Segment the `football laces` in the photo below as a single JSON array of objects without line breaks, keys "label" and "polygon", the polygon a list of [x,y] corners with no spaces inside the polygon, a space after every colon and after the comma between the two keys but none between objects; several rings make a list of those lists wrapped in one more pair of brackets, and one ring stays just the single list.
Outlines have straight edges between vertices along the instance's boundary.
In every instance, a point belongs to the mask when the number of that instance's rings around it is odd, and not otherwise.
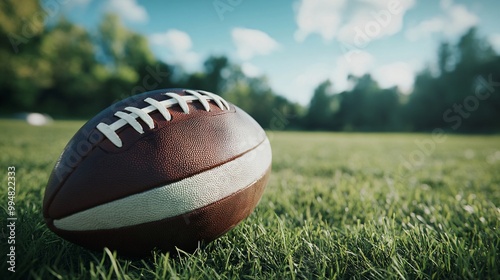
[{"label": "football laces", "polygon": [[182,95],[172,92],[166,92],[161,94],[171,98],[160,101],[149,97],[143,100],[150,105],[143,108],[132,107],[130,106],[123,109],[123,111],[117,111],[114,115],[119,119],[109,125],[103,122],[99,123],[96,127],[99,131],[117,147],[122,147],[123,143],[116,131],[125,126],[129,125],[136,131],[141,134],[145,133],[143,126],[139,123],[138,118],[146,124],[149,129],[154,129],[154,122],[150,114],[150,113],[158,111],[168,122],[172,119],[172,117],[168,109],[178,105],[186,115],[190,113],[188,103],[195,102],[200,102],[206,111],[210,111],[209,101],[213,101],[222,110],[230,110],[229,103],[219,96],[210,92],[199,90],[184,90],[184,92],[191,95]]}]

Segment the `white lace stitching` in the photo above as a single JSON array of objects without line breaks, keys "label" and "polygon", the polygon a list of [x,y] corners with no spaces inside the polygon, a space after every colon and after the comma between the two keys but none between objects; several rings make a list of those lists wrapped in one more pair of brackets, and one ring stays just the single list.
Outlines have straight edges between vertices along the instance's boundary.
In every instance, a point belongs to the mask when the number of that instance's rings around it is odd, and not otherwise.
[{"label": "white lace stitching", "polygon": [[170,92],[163,93],[161,94],[172,98],[160,101],[150,98],[143,100],[151,105],[144,108],[128,107],[124,109],[125,112],[119,111],[114,114],[119,119],[111,124],[99,123],[96,128],[108,138],[115,146],[120,147],[123,145],[120,136],[115,132],[119,129],[128,124],[138,132],[143,135],[144,131],[142,126],[137,120],[137,118],[141,119],[150,129],[154,129],[154,122],[149,114],[155,111],[159,111],[167,121],[170,121],[172,117],[168,109],[176,105],[179,105],[185,114],[189,114],[189,110],[188,103],[198,101],[201,103],[206,111],[210,111],[210,106],[208,102],[210,100],[214,101],[215,103],[221,110],[230,109],[229,104],[222,98],[212,93],[200,90],[196,91],[192,90],[184,90],[191,95],[182,96],[176,93]]}]

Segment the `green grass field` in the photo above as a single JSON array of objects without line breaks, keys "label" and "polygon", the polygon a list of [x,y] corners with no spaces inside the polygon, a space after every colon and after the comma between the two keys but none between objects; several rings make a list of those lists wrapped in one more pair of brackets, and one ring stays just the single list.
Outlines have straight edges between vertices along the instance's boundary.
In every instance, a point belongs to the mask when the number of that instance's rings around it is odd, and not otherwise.
[{"label": "green grass field", "polygon": [[[0,279],[22,278],[47,279],[285,279],[322,278],[357,279],[366,278],[383,279],[420,278],[500,279],[500,136],[448,136],[442,143],[436,143],[430,134],[352,134],[285,132],[268,132],[273,148],[273,173],[260,204],[251,216],[229,233],[192,254],[180,252],[175,255],[156,253],[151,259],[135,260],[123,259],[109,251],[90,252],[63,240],[48,230],[44,223],[41,211],[44,188],[51,170],[64,145],[83,123],[79,122],[58,122],[46,127],[32,127],[18,121],[0,120],[0,171],[2,216]],[[15,165],[17,221],[15,231],[16,259],[15,274],[8,271],[7,257],[9,253],[7,220],[7,168]],[[427,149],[420,148],[414,141],[425,141]]]}]

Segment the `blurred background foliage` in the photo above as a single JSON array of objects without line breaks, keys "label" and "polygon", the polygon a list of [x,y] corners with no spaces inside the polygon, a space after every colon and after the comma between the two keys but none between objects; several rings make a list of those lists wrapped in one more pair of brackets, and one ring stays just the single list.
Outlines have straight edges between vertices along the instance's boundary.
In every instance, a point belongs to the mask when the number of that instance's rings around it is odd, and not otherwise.
[{"label": "blurred background foliage", "polygon": [[240,67],[224,56],[213,56],[206,59],[201,72],[189,73],[176,65],[170,65],[157,59],[149,47],[147,38],[126,28],[117,16],[108,13],[102,20],[97,31],[91,32],[63,18],[46,22],[46,16],[37,0],[21,1],[0,1],[0,115],[7,116],[20,112],[37,112],[46,113],[58,118],[88,118],[115,102],[128,96],[155,89],[179,87],[199,89],[215,92],[239,106],[253,116],[263,127],[271,129],[298,129],[344,131],[430,131],[436,128],[460,132],[500,132],[500,57],[484,39],[479,37],[475,29],[470,29],[455,45],[443,41],[436,53],[436,67],[428,66],[417,75],[411,94],[402,94],[397,87],[384,89],[368,74],[361,77],[348,76],[352,86],[350,90],[333,94],[331,81],[325,81],[317,86],[307,107],[291,102],[272,90],[265,76],[255,77],[246,77]]}]

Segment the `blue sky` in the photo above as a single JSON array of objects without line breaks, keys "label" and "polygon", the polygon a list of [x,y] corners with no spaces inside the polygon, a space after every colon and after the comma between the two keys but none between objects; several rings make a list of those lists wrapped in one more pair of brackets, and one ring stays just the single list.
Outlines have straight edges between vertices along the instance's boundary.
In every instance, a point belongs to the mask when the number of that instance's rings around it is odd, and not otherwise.
[{"label": "blue sky", "polygon": [[276,92],[294,101],[307,105],[315,87],[327,78],[333,82],[334,91],[339,92],[348,88],[347,74],[361,75],[369,71],[382,87],[399,86],[403,92],[410,92],[415,74],[435,60],[437,47],[442,40],[454,42],[470,27],[477,26],[481,35],[488,39],[500,52],[500,19],[498,15],[500,0],[474,1],[444,0],[296,0],[292,1],[282,0],[267,1],[261,0],[172,0],[154,1],[120,0],[99,1],[93,0],[73,0],[64,4],[63,13],[76,23],[94,30],[105,12],[113,12],[119,15],[128,28],[148,36],[152,49],[157,57],[169,63],[181,64],[188,72],[200,69],[201,64],[208,55],[224,54],[235,62],[241,64],[248,75],[265,75]]}]

